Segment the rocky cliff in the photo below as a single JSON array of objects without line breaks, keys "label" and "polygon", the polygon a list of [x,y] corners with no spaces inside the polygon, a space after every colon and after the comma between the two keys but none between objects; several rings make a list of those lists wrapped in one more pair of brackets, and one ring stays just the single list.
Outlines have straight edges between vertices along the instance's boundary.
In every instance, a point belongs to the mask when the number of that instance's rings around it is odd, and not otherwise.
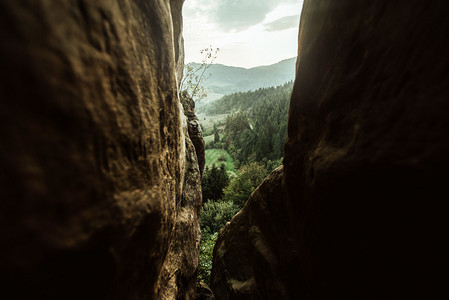
[{"label": "rocky cliff", "polygon": [[[205,157],[193,144],[178,94],[178,84],[182,71],[183,53],[181,8],[184,0],[33,1],[0,0],[1,67],[0,74],[0,188],[1,192],[0,229],[0,265],[3,275],[1,297],[40,299],[159,299],[192,298],[196,274],[199,242],[198,214],[201,202],[199,157]],[[199,131],[192,139],[196,141],[201,139]]]},{"label": "rocky cliff", "polygon": [[221,230],[214,252],[211,286],[218,299],[405,299],[428,298],[445,292],[442,274],[446,254],[443,247],[447,218],[445,201],[449,198],[445,175],[449,166],[449,101],[449,62],[447,38],[449,32],[448,3],[443,1],[344,1],[306,0],[301,18],[297,75],[291,100],[288,135],[283,166],[272,173],[252,195],[243,209]]}]

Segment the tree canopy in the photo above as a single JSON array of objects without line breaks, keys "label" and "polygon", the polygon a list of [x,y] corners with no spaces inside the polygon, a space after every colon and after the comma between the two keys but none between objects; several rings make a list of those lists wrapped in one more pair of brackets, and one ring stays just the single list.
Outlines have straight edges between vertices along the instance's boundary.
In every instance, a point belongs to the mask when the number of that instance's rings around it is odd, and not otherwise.
[{"label": "tree canopy", "polygon": [[217,200],[223,197],[223,189],[228,185],[229,181],[229,177],[226,170],[223,164],[218,167],[216,165],[212,165],[212,167],[206,167],[206,168],[203,174],[202,183],[202,188],[203,202],[206,202],[210,200]]},{"label": "tree canopy", "polygon": [[[277,161],[283,157],[283,149],[287,134],[287,124],[289,103],[292,87],[292,81],[281,86],[258,90],[253,92],[239,93],[231,95],[235,105],[242,109],[230,115],[226,120],[224,132],[224,140],[226,143],[226,150],[232,155],[239,165],[247,164],[255,161],[262,162],[268,167],[273,161]],[[224,96],[217,107],[232,107],[232,105],[225,105],[226,100]],[[251,102],[250,108],[244,109]]]},{"label": "tree canopy", "polygon": [[239,169],[239,175],[235,177],[231,180],[229,185],[224,189],[224,193],[223,200],[231,202],[236,204],[239,208],[243,207],[243,206],[251,194],[262,182],[268,174],[268,172],[263,164],[256,162],[251,163],[251,164],[243,166]]}]

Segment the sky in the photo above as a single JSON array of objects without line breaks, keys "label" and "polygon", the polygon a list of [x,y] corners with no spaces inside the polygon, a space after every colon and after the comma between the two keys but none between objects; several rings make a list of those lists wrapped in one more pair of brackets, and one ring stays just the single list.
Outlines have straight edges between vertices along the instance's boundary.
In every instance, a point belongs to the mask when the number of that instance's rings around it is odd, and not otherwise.
[{"label": "sky", "polygon": [[200,50],[211,46],[220,50],[214,63],[247,68],[264,65],[269,65],[297,55],[297,45],[299,21],[303,0],[186,0],[183,7],[185,51],[185,62],[201,62],[203,57],[200,53]]}]

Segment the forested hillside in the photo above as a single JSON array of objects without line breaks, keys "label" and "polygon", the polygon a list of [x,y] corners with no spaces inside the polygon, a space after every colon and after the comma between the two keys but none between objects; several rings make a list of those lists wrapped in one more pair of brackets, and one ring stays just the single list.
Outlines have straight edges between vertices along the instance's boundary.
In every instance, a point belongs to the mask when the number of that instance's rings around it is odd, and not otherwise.
[{"label": "forested hillside", "polygon": [[278,87],[262,88],[255,91],[231,94],[207,106],[206,109],[208,114],[218,113],[219,114],[230,113],[226,119],[224,127],[220,132],[222,137],[219,141],[215,141],[209,148],[221,148],[226,149],[235,160],[237,167],[252,162],[262,162],[268,169],[272,169],[274,162],[280,159],[283,155],[283,149],[287,132],[287,125],[288,105],[293,83],[289,82]]},{"label": "forested hillside", "polygon": [[206,143],[206,169],[203,176],[202,186],[204,203],[200,219],[202,238],[199,267],[199,280],[208,282],[210,277],[212,253],[219,229],[227,223],[243,206],[250,195],[270,172],[282,163],[283,151],[287,133],[287,125],[289,101],[293,85],[292,81],[276,87],[260,88],[254,91],[234,93],[226,96],[206,106],[203,113],[213,120],[215,115],[227,117],[207,126],[204,131]]},{"label": "forested hillside", "polygon": [[249,111],[252,109],[264,109],[264,107],[269,108],[269,104],[290,95],[293,84],[290,80],[289,82],[279,86],[273,87],[260,88],[254,91],[239,92],[227,95],[210,104],[204,108],[205,112],[209,115],[231,113],[241,111]]}]

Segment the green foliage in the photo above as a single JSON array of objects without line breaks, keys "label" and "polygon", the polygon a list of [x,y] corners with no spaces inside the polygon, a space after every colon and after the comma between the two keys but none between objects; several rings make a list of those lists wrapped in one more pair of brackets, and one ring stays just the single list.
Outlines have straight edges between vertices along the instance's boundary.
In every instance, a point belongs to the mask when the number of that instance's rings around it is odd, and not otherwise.
[{"label": "green foliage", "polygon": [[[226,143],[222,142],[215,142],[217,143],[213,143],[213,148],[218,149],[224,149],[226,147]],[[228,160],[228,156],[222,155],[220,155],[218,160],[220,161],[224,161],[224,162]],[[225,158],[224,160],[220,160],[220,158]]]},{"label": "green foliage", "polygon": [[202,210],[199,221],[202,230],[208,232],[218,232],[227,222],[231,220],[234,215],[239,211],[239,207],[238,207],[231,201],[210,201],[203,204]]},{"label": "green foliage", "polygon": [[213,127],[214,131],[214,143],[220,142],[219,141],[219,135],[218,130],[216,124],[214,124],[214,129]]},{"label": "green foliage", "polygon": [[[213,250],[219,229],[227,223],[243,206],[251,194],[262,182],[268,174],[282,163],[283,149],[287,131],[287,119],[289,100],[292,88],[291,82],[282,86],[262,89],[252,92],[234,94],[217,101],[219,109],[224,109],[220,112],[233,112],[226,119],[224,129],[215,119],[207,129],[206,169],[203,175],[203,205],[200,217],[200,224],[202,232],[202,238],[199,262],[198,280],[209,283],[212,265]],[[241,166],[237,173],[234,162]],[[233,174],[230,180],[227,174],[230,170]],[[220,167],[216,167],[220,162],[224,163]]]},{"label": "green foliage", "polygon": [[209,200],[216,200],[220,199],[223,195],[223,189],[228,185],[229,181],[229,177],[223,164],[218,168],[215,164],[210,167],[206,167],[206,168],[203,174],[202,183],[202,189],[203,201],[205,202]]},{"label": "green foliage", "polygon": [[283,150],[287,133],[287,125],[289,101],[293,84],[294,83],[290,82],[281,86],[262,89],[252,92],[240,93],[229,95],[230,103],[226,102],[226,96],[212,104],[220,105],[228,109],[229,107],[238,108],[238,112],[228,116],[226,120],[223,139],[226,144],[226,148],[236,161],[237,166],[246,164],[257,161],[262,162],[271,169],[268,165],[268,161],[278,161],[283,155]]},{"label": "green foliage", "polygon": [[225,159],[227,159],[225,155],[221,155],[218,157],[218,161],[223,162],[227,160]]},{"label": "green foliage", "polygon": [[[205,150],[208,151],[206,150],[210,150],[214,149],[214,145],[213,141],[211,142],[204,141],[206,142],[205,145]],[[206,167],[207,165],[207,160],[206,162]]]},{"label": "green foliage", "polygon": [[224,189],[224,193],[223,200],[231,202],[241,208],[247,200],[251,194],[262,182],[268,174],[268,172],[262,163],[255,162],[248,165],[242,166],[239,170],[239,174],[231,180],[230,184]]},{"label": "green foliage", "polygon": [[[198,280],[209,284],[211,274],[213,255],[213,250],[218,236],[218,232],[240,209],[257,186],[261,183],[268,173],[263,164],[259,163],[252,163],[252,164],[241,167],[238,175],[232,179],[230,185],[224,189],[225,193],[222,200],[204,202],[199,221],[202,232],[202,239],[200,249],[198,272]],[[219,169],[218,173],[223,172],[225,166],[218,168],[213,165],[211,169],[207,169],[208,176],[212,176],[213,171]]]},{"label": "green foliage", "polygon": [[212,136],[214,134],[214,130],[212,129],[207,129],[203,131],[203,135],[204,137],[208,136]]},{"label": "green foliage", "polygon": [[[222,131],[220,127],[221,124],[224,129],[224,123],[225,125],[226,117],[230,114],[223,114],[207,115],[203,113],[199,113],[201,105],[200,104],[205,102],[201,101],[195,103],[195,110],[199,119],[201,123],[204,128],[203,135],[207,136],[208,135],[214,135],[214,131],[213,127],[215,123],[216,124],[220,134],[221,136]],[[206,107],[209,105],[211,104],[207,104]]]},{"label": "green foliage", "polygon": [[212,266],[213,251],[218,235],[218,231],[237,213],[239,209],[233,202],[225,201],[210,201],[203,204],[202,210],[199,221],[202,232],[202,239],[200,249],[198,272],[198,280],[209,284]]},{"label": "green foliage", "polygon": [[252,91],[239,92],[231,94],[226,95],[210,104],[205,108],[206,112],[210,115],[217,114],[227,114],[234,113],[240,111],[244,111],[246,112],[252,109],[258,103],[262,101],[263,102],[267,99],[269,100],[280,96],[284,93],[290,94],[293,87],[293,81],[290,81],[282,85],[262,88]]},{"label": "green foliage", "polygon": [[211,270],[212,268],[213,251],[216,241],[218,237],[218,233],[216,232],[212,234],[208,234],[207,232],[203,232],[200,248],[199,260],[198,269],[198,281],[202,281],[208,284],[210,283]]},{"label": "green foliage", "polygon": [[[224,164],[226,169],[229,172],[227,173],[231,173],[235,174],[236,172],[234,161],[234,160],[229,154],[226,150],[220,149],[212,149],[208,148],[205,152],[206,160],[206,167],[210,167],[215,164],[219,165],[220,164]],[[226,160],[222,162],[218,159],[224,156]],[[222,148],[223,144],[219,144],[217,148]],[[212,147],[216,146],[216,145],[212,143]]]},{"label": "green foliage", "polygon": [[270,173],[275,169],[281,165],[282,165],[283,157],[276,160],[267,160],[265,164],[266,164],[268,172]]}]

